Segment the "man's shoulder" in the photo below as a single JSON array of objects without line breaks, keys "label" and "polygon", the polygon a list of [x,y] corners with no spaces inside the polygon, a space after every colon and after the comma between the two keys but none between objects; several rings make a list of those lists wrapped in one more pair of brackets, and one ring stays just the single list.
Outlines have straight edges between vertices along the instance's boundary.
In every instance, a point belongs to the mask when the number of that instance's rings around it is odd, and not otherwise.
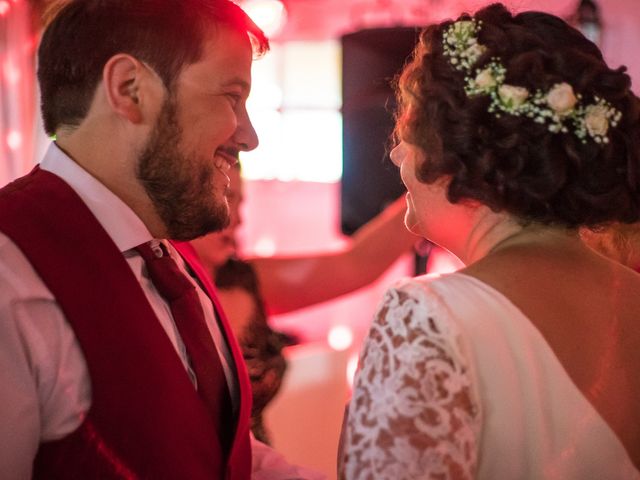
[{"label": "man's shoulder", "polygon": [[53,299],[53,295],[46,287],[24,254],[12,240],[0,230],[0,297],[5,301],[12,301],[23,300],[31,298]]},{"label": "man's shoulder", "polygon": [[[11,197],[15,192],[22,190],[25,186],[33,181],[34,177],[34,174],[40,170],[38,167],[37,167],[30,172],[20,177],[14,179],[0,188],[0,200]],[[37,180],[37,174],[35,177]]]}]

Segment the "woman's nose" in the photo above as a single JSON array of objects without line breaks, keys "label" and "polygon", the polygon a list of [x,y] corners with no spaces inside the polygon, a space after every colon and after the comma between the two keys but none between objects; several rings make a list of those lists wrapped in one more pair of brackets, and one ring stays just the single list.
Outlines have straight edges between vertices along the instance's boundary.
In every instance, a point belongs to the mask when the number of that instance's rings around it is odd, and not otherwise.
[{"label": "woman's nose", "polygon": [[400,167],[402,163],[402,144],[400,143],[393,148],[390,154],[390,158],[393,163],[398,167]]}]

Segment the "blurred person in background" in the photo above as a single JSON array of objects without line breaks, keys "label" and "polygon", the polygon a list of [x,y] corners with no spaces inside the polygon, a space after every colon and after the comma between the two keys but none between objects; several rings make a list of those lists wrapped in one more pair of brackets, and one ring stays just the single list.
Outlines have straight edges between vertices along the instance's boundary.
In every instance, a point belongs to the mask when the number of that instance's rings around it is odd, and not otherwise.
[{"label": "blurred person in background", "polygon": [[[300,255],[245,258],[255,271],[268,312],[275,314],[285,313],[332,299],[365,286],[374,281],[403,254],[409,252],[417,239],[415,235],[402,229],[404,214],[406,206],[403,198],[399,198],[378,215],[363,226],[348,240],[346,246],[336,251]],[[240,211],[243,198],[243,191],[241,174],[239,166],[228,171],[230,181],[227,195],[230,209],[230,223],[226,229],[194,239],[190,243],[196,251],[201,262],[214,279],[217,271],[237,250],[237,230],[242,221]]]},{"label": "blurred person in background", "polygon": [[230,181],[227,196],[230,209],[230,223],[226,229],[190,241],[206,271],[210,273],[218,289],[218,295],[242,348],[248,369],[253,391],[252,430],[257,439],[269,444],[271,439],[263,421],[263,410],[279,391],[286,368],[286,362],[282,349],[297,342],[296,338],[273,330],[268,324],[268,313],[284,313],[325,301],[367,285],[380,276],[400,255],[409,252],[417,237],[401,228],[406,208],[404,199],[399,199],[358,231],[343,249],[333,252],[297,256],[242,259],[237,258],[237,229],[242,223],[240,209],[244,197],[240,167],[238,163],[228,173]]}]

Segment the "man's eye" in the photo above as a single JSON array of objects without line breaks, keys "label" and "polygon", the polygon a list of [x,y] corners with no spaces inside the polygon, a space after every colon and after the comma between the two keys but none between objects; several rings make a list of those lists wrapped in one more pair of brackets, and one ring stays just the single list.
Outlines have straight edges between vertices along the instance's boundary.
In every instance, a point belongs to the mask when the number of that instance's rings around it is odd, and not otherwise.
[{"label": "man's eye", "polygon": [[238,105],[242,98],[240,94],[234,93],[230,93],[226,94],[226,96],[230,101],[233,107],[235,107]]}]

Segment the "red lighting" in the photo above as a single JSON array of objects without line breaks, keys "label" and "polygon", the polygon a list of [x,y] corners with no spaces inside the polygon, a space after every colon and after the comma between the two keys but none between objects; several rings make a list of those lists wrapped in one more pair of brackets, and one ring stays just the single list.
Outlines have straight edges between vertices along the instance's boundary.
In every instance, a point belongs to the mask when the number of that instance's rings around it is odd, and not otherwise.
[{"label": "red lighting", "polygon": [[9,11],[11,7],[10,3],[6,0],[0,0],[0,16],[6,16]]},{"label": "red lighting", "polygon": [[6,140],[10,150],[16,151],[21,147],[22,143],[22,135],[17,130],[13,130],[8,133]]},{"label": "red lighting", "polygon": [[12,61],[8,59],[3,63],[2,67],[3,73],[7,83],[12,86],[16,85],[20,78],[20,71]]},{"label": "red lighting", "polygon": [[284,4],[279,0],[247,0],[241,3],[242,7],[251,18],[264,32],[269,37],[273,36],[278,33],[285,23],[286,17],[286,10]]}]

